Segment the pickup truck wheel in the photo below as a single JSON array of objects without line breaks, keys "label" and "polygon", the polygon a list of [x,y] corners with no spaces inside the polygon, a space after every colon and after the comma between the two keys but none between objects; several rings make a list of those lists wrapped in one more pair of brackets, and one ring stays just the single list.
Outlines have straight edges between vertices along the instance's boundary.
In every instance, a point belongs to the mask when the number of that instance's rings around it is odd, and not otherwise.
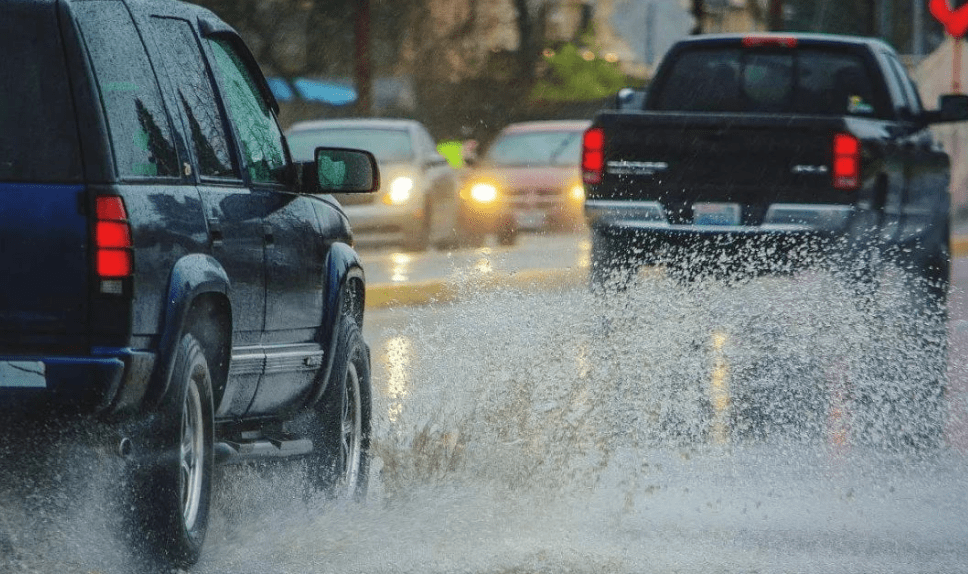
[{"label": "pickup truck wheel", "polygon": [[520,231],[515,217],[509,214],[500,224],[497,230],[497,241],[500,246],[513,246],[517,241]]},{"label": "pickup truck wheel", "polygon": [[590,282],[593,290],[601,290],[608,288],[625,289],[633,278],[635,270],[628,246],[619,240],[597,232],[592,232],[592,246],[590,260]]},{"label": "pickup truck wheel", "polygon": [[860,417],[853,425],[861,442],[892,449],[932,450],[944,446],[948,404],[947,400],[949,349],[947,305],[948,271],[946,263],[933,256],[932,263],[922,263],[920,267],[909,261],[900,260],[902,265],[910,269],[905,300],[894,305],[879,320],[887,322],[887,328],[898,334],[894,338],[902,351],[896,354],[907,357],[902,363],[873,360],[867,371],[871,382],[855,391]]},{"label": "pickup truck wheel", "polygon": [[179,345],[173,369],[170,392],[160,408],[156,419],[142,438],[144,449],[137,458],[131,472],[134,519],[144,535],[143,548],[149,556],[178,567],[190,566],[198,560],[207,529],[211,496],[213,464],[213,415],[212,382],[206,356],[198,340],[190,333],[184,335]]},{"label": "pickup truck wheel", "polygon": [[309,432],[314,451],[308,456],[309,477],[315,488],[335,498],[351,498],[362,499],[366,494],[369,462],[371,380],[369,352],[358,326],[350,316],[344,315],[341,320],[333,368],[326,392],[318,404],[313,407],[313,423]]},{"label": "pickup truck wheel", "polygon": [[921,286],[926,294],[927,311],[943,318],[947,317],[948,296],[950,285],[950,254],[946,251],[938,253],[928,262],[923,267],[920,274]]}]

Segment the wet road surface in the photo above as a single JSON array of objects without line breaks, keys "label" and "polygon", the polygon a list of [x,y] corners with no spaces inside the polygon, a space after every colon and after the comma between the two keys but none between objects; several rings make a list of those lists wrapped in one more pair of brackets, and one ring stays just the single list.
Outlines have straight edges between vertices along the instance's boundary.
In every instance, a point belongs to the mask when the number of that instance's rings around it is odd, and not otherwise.
[{"label": "wet road surface", "polygon": [[[965,437],[968,260],[957,260],[951,308],[950,380],[941,447],[909,447],[897,434],[918,435],[925,417],[908,398],[936,360],[918,315],[906,312],[904,288],[886,281],[874,304],[858,307],[837,282],[821,273],[758,279],[740,284],[700,283],[684,286],[654,273],[626,293],[602,300],[578,285],[550,289],[523,281],[482,288],[479,281],[464,281],[455,303],[443,301],[415,307],[391,306],[369,311],[365,331],[374,363],[374,433],[370,496],[365,504],[339,503],[307,494],[299,463],[223,469],[200,573],[281,573],[754,572],[960,572],[968,562],[968,442]],[[124,533],[109,510],[111,493],[119,489],[112,461],[66,445],[43,470],[57,469],[52,478],[14,471],[0,496],[0,550],[11,572],[137,572],[125,550]],[[488,270],[480,267],[462,271],[471,278]],[[891,412],[893,404],[908,405],[910,412]],[[474,260],[508,261],[492,254]],[[537,251],[554,250],[554,240]]]}]

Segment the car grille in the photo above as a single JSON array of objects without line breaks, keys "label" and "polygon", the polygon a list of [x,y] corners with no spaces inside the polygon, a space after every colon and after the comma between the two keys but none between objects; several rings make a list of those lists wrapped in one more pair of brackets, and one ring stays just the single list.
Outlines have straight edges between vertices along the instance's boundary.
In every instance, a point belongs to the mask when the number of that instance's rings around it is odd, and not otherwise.
[{"label": "car grille", "polygon": [[558,205],[562,200],[562,190],[558,189],[517,189],[508,191],[509,201],[512,205],[519,207],[532,207],[536,208],[547,207]]}]

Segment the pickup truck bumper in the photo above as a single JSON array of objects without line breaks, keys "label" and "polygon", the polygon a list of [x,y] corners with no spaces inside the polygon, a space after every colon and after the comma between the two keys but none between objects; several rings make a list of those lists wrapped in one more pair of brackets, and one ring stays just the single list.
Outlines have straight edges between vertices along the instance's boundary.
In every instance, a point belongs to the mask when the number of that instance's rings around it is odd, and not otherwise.
[{"label": "pickup truck bumper", "polygon": [[73,357],[53,356],[0,356],[0,412],[15,412],[29,417],[31,412],[43,412],[46,417],[49,410],[66,414],[92,414],[107,415],[126,411],[138,407],[146,392],[155,361],[154,353],[124,348],[99,348],[90,356]]},{"label": "pickup truck bumper", "polygon": [[587,200],[585,204],[586,219],[592,228],[619,233],[640,231],[649,234],[658,233],[664,236],[721,236],[832,235],[842,234],[847,230],[855,212],[855,207],[848,205],[794,204],[774,204],[769,207],[761,225],[720,225],[674,224],[670,223],[660,202],[650,201]]}]

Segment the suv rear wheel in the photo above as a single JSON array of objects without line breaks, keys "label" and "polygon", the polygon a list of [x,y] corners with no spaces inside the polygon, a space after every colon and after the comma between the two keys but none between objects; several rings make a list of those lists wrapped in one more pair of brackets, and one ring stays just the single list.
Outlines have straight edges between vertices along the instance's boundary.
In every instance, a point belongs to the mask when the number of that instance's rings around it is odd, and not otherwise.
[{"label": "suv rear wheel", "polygon": [[211,496],[213,464],[213,408],[211,375],[204,350],[193,334],[186,333],[179,344],[172,375],[170,392],[160,408],[156,419],[141,439],[145,447],[140,458],[136,458],[131,470],[131,489],[133,518],[147,535],[142,547],[149,557],[177,566],[188,566],[197,562],[207,530]]}]

